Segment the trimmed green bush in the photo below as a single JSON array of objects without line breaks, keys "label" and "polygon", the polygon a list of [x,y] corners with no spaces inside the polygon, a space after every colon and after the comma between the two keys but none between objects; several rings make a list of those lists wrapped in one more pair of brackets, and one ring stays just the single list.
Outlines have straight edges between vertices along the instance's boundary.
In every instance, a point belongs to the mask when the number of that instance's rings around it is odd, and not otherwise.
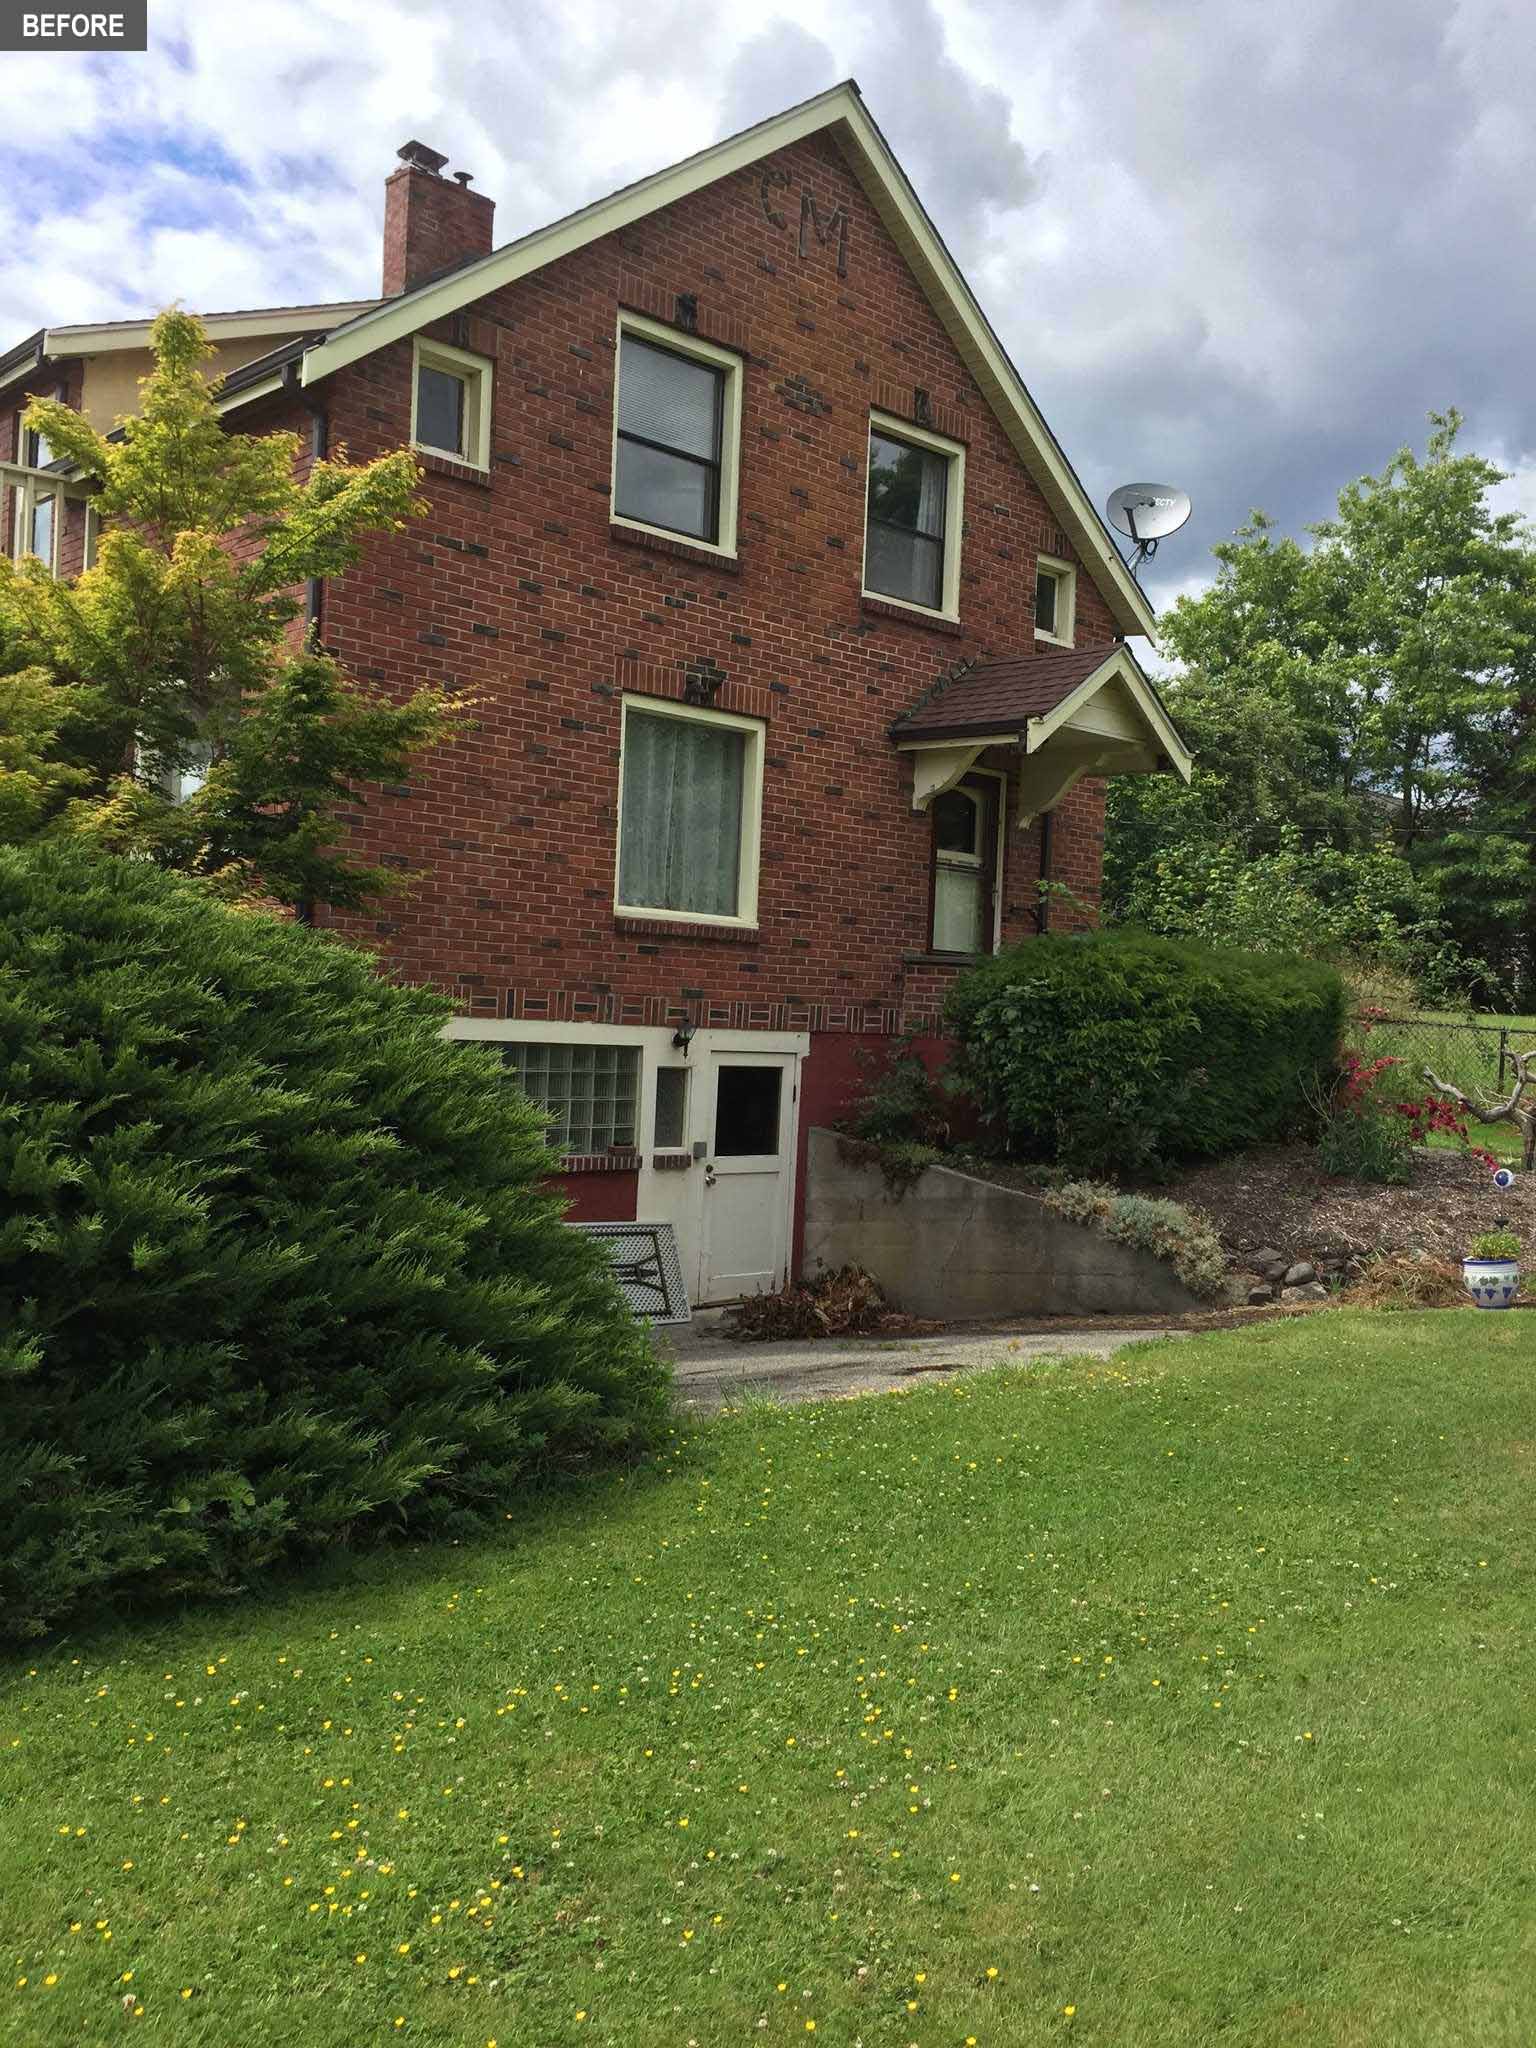
[{"label": "trimmed green bush", "polygon": [[945,1009],[959,1044],[956,1078],[1015,1147],[1090,1172],[1152,1172],[1178,1158],[1219,1156],[1251,1144],[1290,1136],[1308,1117],[1308,1096],[1335,1064],[1346,1004],[1344,985],[1334,969],[1310,960],[1227,951],[1127,930],[1034,939],[980,964],[957,979]]},{"label": "trimmed green bush", "polygon": [[0,852],[0,1475],[0,1629],[35,1634],[89,1599],[234,1592],[273,1562],[375,1532],[457,1533],[510,1514],[537,1477],[643,1446],[665,1423],[667,1377],[625,1309],[601,1252],[561,1222],[540,1120],[488,1049],[442,1039],[443,1000],[386,983],[362,953],[266,914],[236,914],[156,867],[55,848]]}]

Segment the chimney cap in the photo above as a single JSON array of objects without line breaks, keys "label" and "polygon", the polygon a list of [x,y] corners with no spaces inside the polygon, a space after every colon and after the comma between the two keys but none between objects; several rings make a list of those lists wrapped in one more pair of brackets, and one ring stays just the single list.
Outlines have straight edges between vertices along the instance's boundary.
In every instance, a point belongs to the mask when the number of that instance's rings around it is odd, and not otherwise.
[{"label": "chimney cap", "polygon": [[398,148],[397,155],[401,161],[413,167],[422,169],[435,175],[439,174],[448,161],[448,156],[413,138]]}]

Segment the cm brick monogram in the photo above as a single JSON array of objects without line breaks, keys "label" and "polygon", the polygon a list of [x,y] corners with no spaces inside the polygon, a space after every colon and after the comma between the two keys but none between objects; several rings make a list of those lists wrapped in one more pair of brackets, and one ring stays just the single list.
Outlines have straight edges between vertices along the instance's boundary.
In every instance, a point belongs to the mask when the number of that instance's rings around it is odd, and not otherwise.
[{"label": "cm brick monogram", "polygon": [[[839,204],[824,217],[810,188],[801,188],[797,250],[799,257],[805,261],[810,251],[810,234],[822,248],[835,240],[837,276],[846,277],[851,220],[845,207]],[[789,226],[788,216],[775,205],[773,193],[788,189],[791,183],[790,174],[780,167],[770,166],[762,175],[760,190],[764,215],[771,225],[785,231]]]}]

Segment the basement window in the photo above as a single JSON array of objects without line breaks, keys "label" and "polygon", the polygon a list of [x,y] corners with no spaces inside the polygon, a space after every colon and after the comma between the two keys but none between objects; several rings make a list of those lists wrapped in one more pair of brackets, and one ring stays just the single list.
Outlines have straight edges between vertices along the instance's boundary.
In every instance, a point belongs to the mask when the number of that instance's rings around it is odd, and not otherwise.
[{"label": "basement window", "polygon": [[417,336],[414,343],[411,442],[416,447],[480,469],[489,469],[492,369],[487,359]]},{"label": "basement window", "polygon": [[512,1043],[501,1050],[504,1063],[526,1095],[548,1113],[550,1147],[565,1156],[583,1157],[636,1146],[641,1050],[636,1046],[560,1042]]},{"label": "basement window", "polygon": [[726,555],[735,552],[737,447],[739,438],[741,364],[737,356],[635,315],[621,315],[615,416],[612,509],[615,520],[648,532],[684,539]]},{"label": "basement window", "polygon": [[958,616],[964,452],[960,445],[916,428],[875,416],[871,423],[867,480],[866,534],[863,579],[864,594],[907,605],[952,619]]}]

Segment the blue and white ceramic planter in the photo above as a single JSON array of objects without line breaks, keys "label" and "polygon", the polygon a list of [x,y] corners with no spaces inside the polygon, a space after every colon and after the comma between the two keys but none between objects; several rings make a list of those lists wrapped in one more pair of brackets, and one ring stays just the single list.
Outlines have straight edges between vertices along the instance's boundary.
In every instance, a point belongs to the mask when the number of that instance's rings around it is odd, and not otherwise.
[{"label": "blue and white ceramic planter", "polygon": [[1508,1309],[1516,1299],[1519,1290],[1520,1268],[1518,1261],[1467,1258],[1462,1261],[1464,1283],[1476,1306],[1487,1309]]}]

